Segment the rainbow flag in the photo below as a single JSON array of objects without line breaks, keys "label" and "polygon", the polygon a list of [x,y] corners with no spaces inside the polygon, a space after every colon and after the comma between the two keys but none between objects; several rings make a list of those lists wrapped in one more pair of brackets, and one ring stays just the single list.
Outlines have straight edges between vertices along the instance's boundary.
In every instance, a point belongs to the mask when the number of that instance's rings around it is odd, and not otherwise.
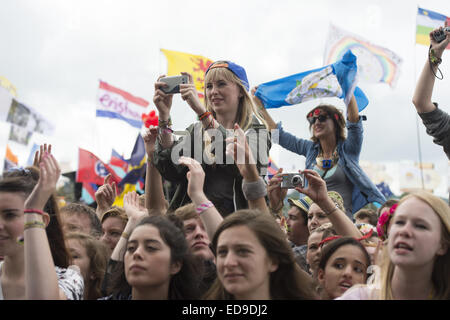
[{"label": "rainbow flag", "polygon": [[327,65],[341,59],[348,50],[351,50],[353,54],[357,57],[358,77],[359,80],[365,80],[369,82],[378,82],[390,84],[391,88],[395,87],[397,81],[399,77],[402,60],[399,56],[389,49],[375,45],[355,34],[348,32],[330,24],[330,27],[324,55],[324,64]]},{"label": "rainbow flag", "polygon": [[[416,43],[428,46],[430,45],[429,33],[433,30],[437,28],[445,26],[445,21],[450,27],[450,17],[448,17],[439,13],[421,8],[418,8],[418,12],[416,22]],[[449,44],[446,49],[450,49],[450,44]]]},{"label": "rainbow flag", "polygon": [[204,99],[204,76],[206,71],[213,61],[211,59],[204,57],[200,55],[195,55],[187,53],[162,49],[161,50],[167,59],[168,67],[167,76],[171,76],[180,75],[181,72],[186,72],[190,73],[193,77],[194,83],[198,92],[200,98]]}]

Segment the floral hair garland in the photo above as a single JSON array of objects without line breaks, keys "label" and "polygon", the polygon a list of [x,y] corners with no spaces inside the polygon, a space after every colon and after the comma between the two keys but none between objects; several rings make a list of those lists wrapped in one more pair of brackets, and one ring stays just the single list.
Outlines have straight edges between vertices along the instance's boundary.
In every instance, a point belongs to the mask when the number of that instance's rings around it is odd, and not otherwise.
[{"label": "floral hair garland", "polygon": [[389,224],[390,221],[393,216],[398,204],[394,204],[389,210],[381,214],[378,220],[377,227],[376,226],[378,235],[383,241],[387,239],[387,231]]}]

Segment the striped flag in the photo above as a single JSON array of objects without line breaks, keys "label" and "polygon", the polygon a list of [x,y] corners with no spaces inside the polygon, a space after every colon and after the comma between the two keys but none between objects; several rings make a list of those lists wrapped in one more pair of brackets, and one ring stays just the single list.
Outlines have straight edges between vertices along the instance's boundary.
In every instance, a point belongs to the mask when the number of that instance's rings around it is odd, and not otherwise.
[{"label": "striped flag", "polygon": [[[416,43],[428,46],[430,45],[429,33],[435,29],[445,26],[445,22],[447,22],[447,25],[450,26],[450,18],[442,14],[429,10],[421,8],[418,8],[418,12],[416,22]],[[449,44],[446,49],[450,49],[450,44]]]},{"label": "striped flag", "polygon": [[106,82],[100,81],[100,83],[97,98],[97,102],[96,117],[104,117],[122,120],[134,127],[140,129],[142,126],[142,113],[145,113],[145,108],[150,104],[145,100],[135,96],[125,91],[110,85]]}]

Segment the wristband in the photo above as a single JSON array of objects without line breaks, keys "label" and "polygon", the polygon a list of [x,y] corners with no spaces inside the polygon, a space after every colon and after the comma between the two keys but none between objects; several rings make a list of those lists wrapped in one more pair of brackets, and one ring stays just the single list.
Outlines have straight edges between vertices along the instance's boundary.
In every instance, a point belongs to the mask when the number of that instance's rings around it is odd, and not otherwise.
[{"label": "wristband", "polygon": [[275,209],[269,206],[269,208],[272,212],[277,213],[279,213],[282,209],[284,205],[282,200],[280,203],[281,205],[280,204],[279,208]]},{"label": "wristband", "polygon": [[336,203],[335,206],[330,212],[327,212],[324,210],[325,215],[328,216],[335,212],[335,211],[339,209],[339,208]]},{"label": "wristband", "polygon": [[35,209],[25,209],[24,212],[24,214],[38,214],[42,216],[48,215],[46,213],[41,210]]},{"label": "wristband", "polygon": [[198,118],[200,121],[212,114],[211,112],[207,111],[205,112],[199,116],[198,117]]},{"label": "wristband", "polygon": [[128,240],[130,236],[127,232],[123,232],[121,235],[121,237],[122,237]]},{"label": "wristband", "polygon": [[244,196],[247,200],[255,200],[263,197],[267,195],[267,190],[266,185],[264,181],[260,176],[257,181],[251,182],[247,182],[246,183],[245,178],[242,183],[242,188]]},{"label": "wristband", "polygon": [[203,203],[197,206],[196,209],[197,214],[199,214],[199,215],[206,210],[210,208],[214,207],[214,204],[210,201]]},{"label": "wristband", "polygon": [[38,228],[45,229],[45,224],[43,222],[39,221],[32,221],[24,224],[24,230],[30,229],[33,228]]}]

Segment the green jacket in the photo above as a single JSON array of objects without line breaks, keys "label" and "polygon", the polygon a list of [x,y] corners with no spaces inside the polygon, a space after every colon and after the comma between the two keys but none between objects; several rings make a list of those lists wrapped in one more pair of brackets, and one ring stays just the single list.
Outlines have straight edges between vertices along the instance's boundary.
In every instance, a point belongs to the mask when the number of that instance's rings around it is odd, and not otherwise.
[{"label": "green jacket", "polygon": [[[209,200],[213,202],[220,213],[225,216],[237,210],[248,208],[248,204],[242,192],[242,177],[232,158],[225,155],[226,145],[223,141],[227,136],[227,130],[221,126],[214,131],[219,137],[224,137],[224,139],[215,139],[211,145],[212,153],[222,160],[222,165],[218,159],[217,163],[209,164],[203,158],[205,143],[203,136],[204,131],[201,122],[195,122],[186,129],[185,134],[168,149],[162,149],[158,140],[153,159],[154,164],[163,178],[177,185],[175,193],[170,202],[169,211],[175,210],[191,201],[187,193],[188,182],[186,176],[188,170],[186,166],[175,164],[172,160],[172,154],[194,158],[201,164],[205,173],[205,180],[204,191]],[[254,117],[251,127],[245,133],[254,157],[257,161],[257,166],[261,175],[266,175],[268,162],[268,157],[271,146],[270,132]],[[212,190],[218,190],[225,196],[221,196]],[[262,153],[257,157],[258,152]]]}]

